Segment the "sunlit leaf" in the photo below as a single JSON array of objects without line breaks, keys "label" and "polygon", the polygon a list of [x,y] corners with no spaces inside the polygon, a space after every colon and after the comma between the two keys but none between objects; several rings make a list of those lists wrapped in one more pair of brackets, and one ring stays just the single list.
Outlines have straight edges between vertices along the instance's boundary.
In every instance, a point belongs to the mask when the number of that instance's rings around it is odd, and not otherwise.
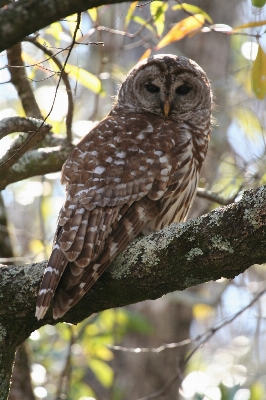
[{"label": "sunlit leaf", "polygon": [[136,1],[132,3],[131,4],[129,8],[126,16],[125,19],[124,29],[126,30],[129,24],[132,19],[132,16],[138,3],[138,1]]},{"label": "sunlit leaf", "polygon": [[205,319],[207,318],[215,315],[215,309],[212,307],[206,304],[195,304],[197,305],[193,306],[193,317],[199,320]]},{"label": "sunlit leaf", "polygon": [[151,49],[147,49],[144,53],[139,60],[140,61],[144,59],[149,57],[151,53]]},{"label": "sunlit leaf", "polygon": [[89,72],[78,66],[67,64],[66,69],[66,71],[71,78],[78,81],[82,85],[95,93],[100,94],[98,93],[103,93],[102,88],[101,81],[94,75]]},{"label": "sunlit leaf", "polygon": [[94,354],[96,357],[105,361],[109,361],[113,359],[113,354],[111,350],[104,345],[100,344],[101,345],[95,346],[94,350]]},{"label": "sunlit leaf", "polygon": [[36,239],[32,239],[29,243],[29,248],[32,253],[37,254],[43,251],[44,250],[44,246],[42,242],[40,240]]},{"label": "sunlit leaf", "polygon": [[203,15],[199,14],[195,14],[195,16],[193,16],[186,18],[182,20],[173,27],[164,37],[158,44],[155,49],[160,49],[165,46],[173,42],[180,40],[189,34],[202,27],[203,23],[204,25],[205,18]]},{"label": "sunlit leaf", "polygon": [[97,20],[97,16],[98,16],[97,12],[97,8],[95,7],[90,9],[89,8],[88,13],[93,23],[94,21],[94,24]]},{"label": "sunlit leaf", "polygon": [[241,25],[233,29],[233,32],[238,30],[247,28],[261,26],[266,25],[266,20],[262,20],[262,21],[253,22],[249,22]]},{"label": "sunlit leaf", "polygon": [[185,3],[181,3],[183,4],[179,4],[172,7],[173,10],[183,10],[190,13],[196,14],[202,14],[208,22],[212,23],[212,20],[210,16],[203,10],[201,8],[191,4]]},{"label": "sunlit leaf", "polygon": [[94,359],[90,359],[89,361],[89,365],[92,370],[101,384],[105,387],[110,387],[112,383],[113,379],[114,373],[111,367],[103,361]]},{"label": "sunlit leaf", "polygon": [[257,115],[250,109],[246,107],[235,107],[233,112],[233,116],[232,117],[236,119],[238,124],[240,125],[247,138],[253,140],[253,141],[258,143],[259,137],[262,133],[262,127],[259,119]]},{"label": "sunlit leaf", "polygon": [[162,1],[155,1],[150,4],[150,12],[154,19],[154,24],[156,28],[158,35],[161,36],[164,30],[165,20],[165,12],[166,12],[168,8],[168,4]]},{"label": "sunlit leaf", "polygon": [[[66,19],[68,23],[69,28],[72,38],[77,25],[77,14],[72,14],[74,15],[67,16]],[[81,34],[77,35],[76,40],[78,40],[78,38],[82,35],[79,35]]]},{"label": "sunlit leaf", "polygon": [[52,35],[58,44],[60,42],[61,36],[63,30],[62,25],[58,22],[56,22],[52,24],[46,29],[45,33],[48,34]]},{"label": "sunlit leaf", "polygon": [[154,27],[146,22],[146,20],[138,16],[133,16],[132,19],[133,20],[143,26],[153,32],[155,32],[155,31]]},{"label": "sunlit leaf", "polygon": [[257,56],[252,66],[252,89],[255,95],[259,100],[263,100],[266,95],[266,55],[262,49],[259,45]]},{"label": "sunlit leaf", "polygon": [[212,24],[210,28],[215,31],[218,32],[232,32],[232,27],[226,24]]},{"label": "sunlit leaf", "polygon": [[251,394],[250,400],[259,400],[263,399],[264,396],[265,398],[265,391],[264,386],[261,381],[257,381],[252,384],[250,388]]},{"label": "sunlit leaf", "polygon": [[252,0],[252,5],[256,7],[261,8],[266,4],[266,0]]}]

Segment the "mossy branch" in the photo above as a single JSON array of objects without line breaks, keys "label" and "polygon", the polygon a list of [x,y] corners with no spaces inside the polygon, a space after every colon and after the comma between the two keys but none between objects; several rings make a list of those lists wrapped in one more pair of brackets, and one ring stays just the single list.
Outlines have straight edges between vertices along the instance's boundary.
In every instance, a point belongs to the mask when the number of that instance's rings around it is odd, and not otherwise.
[{"label": "mossy branch", "polygon": [[[266,185],[255,190],[246,191],[241,200],[226,207],[217,209],[199,218],[180,224],[173,224],[167,228],[155,234],[134,241],[124,253],[120,255],[83,299],[60,320],[76,324],[92,314],[108,308],[123,306],[148,299],[156,299],[169,292],[183,289],[205,282],[223,277],[231,279],[243,272],[253,264],[261,264],[266,262]],[[0,381],[5,376],[0,393],[7,393],[7,389],[11,371],[10,363],[17,347],[35,330],[45,324],[54,324],[58,322],[53,320],[51,309],[47,314],[44,320],[38,321],[34,316],[35,304],[39,286],[46,262],[20,266],[0,266],[0,348]],[[0,395],[0,400],[7,398]]]}]

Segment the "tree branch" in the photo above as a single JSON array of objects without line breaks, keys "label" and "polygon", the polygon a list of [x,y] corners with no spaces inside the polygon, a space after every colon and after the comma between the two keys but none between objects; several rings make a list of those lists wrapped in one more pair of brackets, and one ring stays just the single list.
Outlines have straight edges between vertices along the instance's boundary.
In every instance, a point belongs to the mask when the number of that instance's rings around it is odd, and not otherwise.
[{"label": "tree branch", "polygon": [[17,126],[21,123],[20,131],[24,130],[29,133],[24,135],[20,135],[12,144],[10,148],[6,153],[0,160],[1,176],[5,175],[5,172],[9,171],[14,164],[31,148],[44,139],[46,135],[50,131],[52,127],[40,120],[32,118],[25,119],[20,117],[13,117],[10,121],[9,118],[5,118],[1,123],[3,127],[6,123],[6,128],[4,131],[9,128],[11,131]]},{"label": "tree branch", "polygon": [[[266,234],[266,186],[253,190],[246,191],[240,201],[224,208],[220,208],[194,220],[179,224],[173,224],[169,227],[152,235],[134,241],[124,253],[120,255],[96,284],[83,298],[83,299],[60,320],[76,324],[93,313],[112,307],[118,307],[149,299],[156,299],[171,291],[180,290],[205,282],[223,277],[231,279],[246,270],[249,266],[266,262],[265,238]],[[21,266],[1,266],[0,271],[0,298],[5,300],[0,302],[0,367],[0,383],[3,378],[3,370],[11,371],[9,364],[12,360],[15,350],[29,335],[33,331],[45,324],[54,324],[58,322],[53,320],[51,309],[47,314],[44,320],[38,321],[34,316],[35,304],[38,290],[46,262]],[[7,374],[0,389],[7,393],[9,375]],[[1,400],[6,398],[0,396]]]},{"label": "tree branch", "polygon": [[62,146],[58,147],[44,148],[27,152],[28,153],[24,154],[14,166],[9,169],[8,174],[0,174],[0,190],[3,190],[9,184],[25,179],[35,176],[48,174],[49,173],[57,172],[61,170],[64,163],[73,148],[67,141],[61,139],[61,142],[63,142]]},{"label": "tree branch", "polygon": [[17,91],[19,97],[22,103],[25,113],[29,117],[33,117],[41,119],[42,117],[39,107],[37,103],[34,95],[29,81],[27,77],[26,70],[22,59],[21,52],[22,52],[21,43],[18,43],[13,46],[7,50],[8,66],[9,71],[11,76],[11,82],[15,87]]},{"label": "tree branch", "polygon": [[73,2],[72,0],[45,0],[41,1],[37,0],[21,0],[18,2],[13,2],[9,4],[4,8],[0,10],[0,52],[8,48],[18,42],[23,41],[23,38],[29,35],[33,32],[37,31],[69,15],[85,11],[90,8],[97,7],[108,4],[122,3],[124,0],[77,0]]}]

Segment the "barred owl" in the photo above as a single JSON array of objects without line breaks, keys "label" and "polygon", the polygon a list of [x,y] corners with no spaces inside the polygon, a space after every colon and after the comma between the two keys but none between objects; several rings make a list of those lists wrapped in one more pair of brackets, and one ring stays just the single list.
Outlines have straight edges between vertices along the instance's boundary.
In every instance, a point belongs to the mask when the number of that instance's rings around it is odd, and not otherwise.
[{"label": "barred owl", "polygon": [[183,221],[186,217],[197,188],[199,173],[206,154],[210,132],[211,106],[211,88],[207,77],[202,69],[193,61],[184,57],[172,55],[156,55],[140,62],[129,72],[119,91],[114,107],[106,117],[84,137],[74,149],[62,168],[62,183],[66,183],[66,201],[60,212],[52,253],[44,273],[37,302],[36,315],[38,319],[43,318],[54,296],[53,315],[55,319],[64,315],[89,290],[118,254],[124,250],[129,243],[141,233],[148,234],[161,229],[173,222]]}]

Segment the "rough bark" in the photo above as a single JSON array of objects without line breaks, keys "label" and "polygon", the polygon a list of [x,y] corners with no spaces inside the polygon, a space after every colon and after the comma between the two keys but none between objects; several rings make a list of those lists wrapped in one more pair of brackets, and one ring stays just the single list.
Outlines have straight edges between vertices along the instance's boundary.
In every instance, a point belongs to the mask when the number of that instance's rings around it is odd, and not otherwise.
[{"label": "rough bark", "polygon": [[72,0],[45,0],[41,1],[37,0],[21,0],[9,4],[0,10],[0,52],[23,40],[27,36],[69,15],[87,10],[87,9],[107,4],[123,3],[123,0],[77,0],[73,2]]},{"label": "rough bark", "polygon": [[0,352],[0,382],[0,400],[6,400],[15,349],[34,331],[44,324],[54,324],[60,321],[70,322],[76,324],[93,313],[109,308],[122,306],[148,299],[156,299],[169,292],[176,290],[181,290],[207,281],[214,280],[224,277],[231,279],[252,265],[266,262],[265,238],[266,234],[266,186],[245,192],[241,200],[224,208],[219,208],[206,215],[186,223],[174,224],[160,232],[133,242],[124,253],[119,256],[109,269],[84,298],[59,321],[53,321],[51,309],[43,320],[38,322],[34,316],[35,302],[39,285],[46,262],[21,266],[2,266],[0,272],[0,296],[3,300],[0,305]]}]

